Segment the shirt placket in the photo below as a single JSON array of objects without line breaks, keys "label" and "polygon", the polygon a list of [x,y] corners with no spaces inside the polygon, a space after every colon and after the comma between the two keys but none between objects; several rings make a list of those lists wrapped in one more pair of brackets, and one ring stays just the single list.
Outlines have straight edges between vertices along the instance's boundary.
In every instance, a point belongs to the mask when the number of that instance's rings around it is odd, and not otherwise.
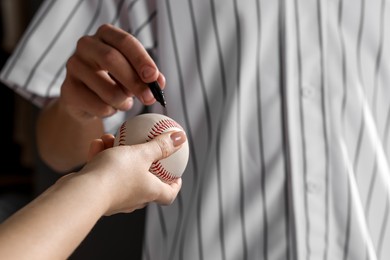
[{"label": "shirt placket", "polygon": [[290,158],[291,169],[292,209],[295,227],[293,239],[297,240],[296,245],[298,259],[322,259],[326,253],[327,215],[327,168],[328,164],[327,143],[325,95],[325,87],[324,48],[325,48],[323,35],[326,29],[323,20],[326,4],[319,1],[299,0],[296,5],[286,1],[286,35],[287,43],[285,44],[287,60],[286,69],[286,83],[288,107],[287,108],[291,160]]}]

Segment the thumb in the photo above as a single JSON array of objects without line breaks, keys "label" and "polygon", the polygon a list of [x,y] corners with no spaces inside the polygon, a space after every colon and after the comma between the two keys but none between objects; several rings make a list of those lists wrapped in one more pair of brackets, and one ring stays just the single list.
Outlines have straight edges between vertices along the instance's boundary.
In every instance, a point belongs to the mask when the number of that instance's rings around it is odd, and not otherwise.
[{"label": "thumb", "polygon": [[154,147],[149,151],[152,153],[151,156],[154,160],[160,160],[168,157],[175,152],[181,148],[182,144],[186,142],[187,139],[185,134],[184,131],[173,131],[175,132],[170,132],[162,134],[156,137],[151,141],[150,140],[149,145],[154,146],[158,146],[156,147],[158,148]]}]

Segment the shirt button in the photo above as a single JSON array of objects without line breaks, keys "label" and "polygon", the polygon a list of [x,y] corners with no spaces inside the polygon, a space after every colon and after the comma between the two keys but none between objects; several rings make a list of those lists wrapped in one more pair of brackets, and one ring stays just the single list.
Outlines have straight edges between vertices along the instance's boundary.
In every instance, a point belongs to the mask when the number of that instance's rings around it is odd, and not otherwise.
[{"label": "shirt button", "polygon": [[321,186],[319,184],[312,182],[308,182],[306,186],[307,192],[312,193],[319,193],[321,190]]},{"label": "shirt button", "polygon": [[302,87],[301,92],[302,97],[305,98],[311,98],[314,94],[314,89],[311,87],[309,87],[305,86],[307,87]]}]

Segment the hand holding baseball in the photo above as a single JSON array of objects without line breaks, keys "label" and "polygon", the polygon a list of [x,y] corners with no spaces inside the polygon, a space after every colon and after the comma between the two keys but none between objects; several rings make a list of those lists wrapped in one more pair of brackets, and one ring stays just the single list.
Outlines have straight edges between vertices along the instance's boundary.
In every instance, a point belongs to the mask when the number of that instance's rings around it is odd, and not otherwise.
[{"label": "hand holding baseball", "polygon": [[[130,118],[121,125],[117,132],[114,144],[114,146],[118,146],[139,144],[152,141],[160,135],[172,131],[184,131],[183,129],[176,121],[169,117],[161,114],[151,113],[146,113]],[[168,157],[163,159],[154,161],[150,168],[150,171],[157,176],[164,182],[169,183],[182,176],[183,173],[187,165],[189,157],[189,148],[188,143],[186,140],[182,145],[180,149]]]},{"label": "hand holding baseball", "polygon": [[130,212],[143,207],[150,202],[155,202],[165,205],[171,204],[176,197],[181,187],[181,178],[177,178],[169,184],[163,182],[149,171],[149,167],[154,161],[166,158],[179,150],[186,141],[186,137],[183,131],[177,131],[160,135],[151,141],[143,144],[131,145],[112,147],[114,140],[114,136],[110,135],[104,135],[101,139],[97,139],[92,142],[89,156],[89,161],[79,174],[87,176],[91,173],[89,177],[97,178],[101,184],[97,196],[102,196],[101,202],[105,204],[107,209],[104,215],[109,215]]}]

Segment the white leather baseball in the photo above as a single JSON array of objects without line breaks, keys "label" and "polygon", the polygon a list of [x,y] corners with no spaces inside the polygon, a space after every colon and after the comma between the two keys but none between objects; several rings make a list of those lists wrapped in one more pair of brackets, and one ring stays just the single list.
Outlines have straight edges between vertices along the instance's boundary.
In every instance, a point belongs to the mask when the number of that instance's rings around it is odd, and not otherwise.
[{"label": "white leather baseball", "polygon": [[[176,121],[169,117],[161,114],[153,113],[144,113],[131,118],[122,123],[115,136],[114,146],[139,144],[147,142],[153,139],[157,136],[163,133],[175,130],[184,130]],[[181,177],[188,163],[189,153],[188,141],[184,142],[182,147],[170,156],[161,160],[155,162],[150,166],[150,171],[164,181],[168,183],[177,178]]]}]

